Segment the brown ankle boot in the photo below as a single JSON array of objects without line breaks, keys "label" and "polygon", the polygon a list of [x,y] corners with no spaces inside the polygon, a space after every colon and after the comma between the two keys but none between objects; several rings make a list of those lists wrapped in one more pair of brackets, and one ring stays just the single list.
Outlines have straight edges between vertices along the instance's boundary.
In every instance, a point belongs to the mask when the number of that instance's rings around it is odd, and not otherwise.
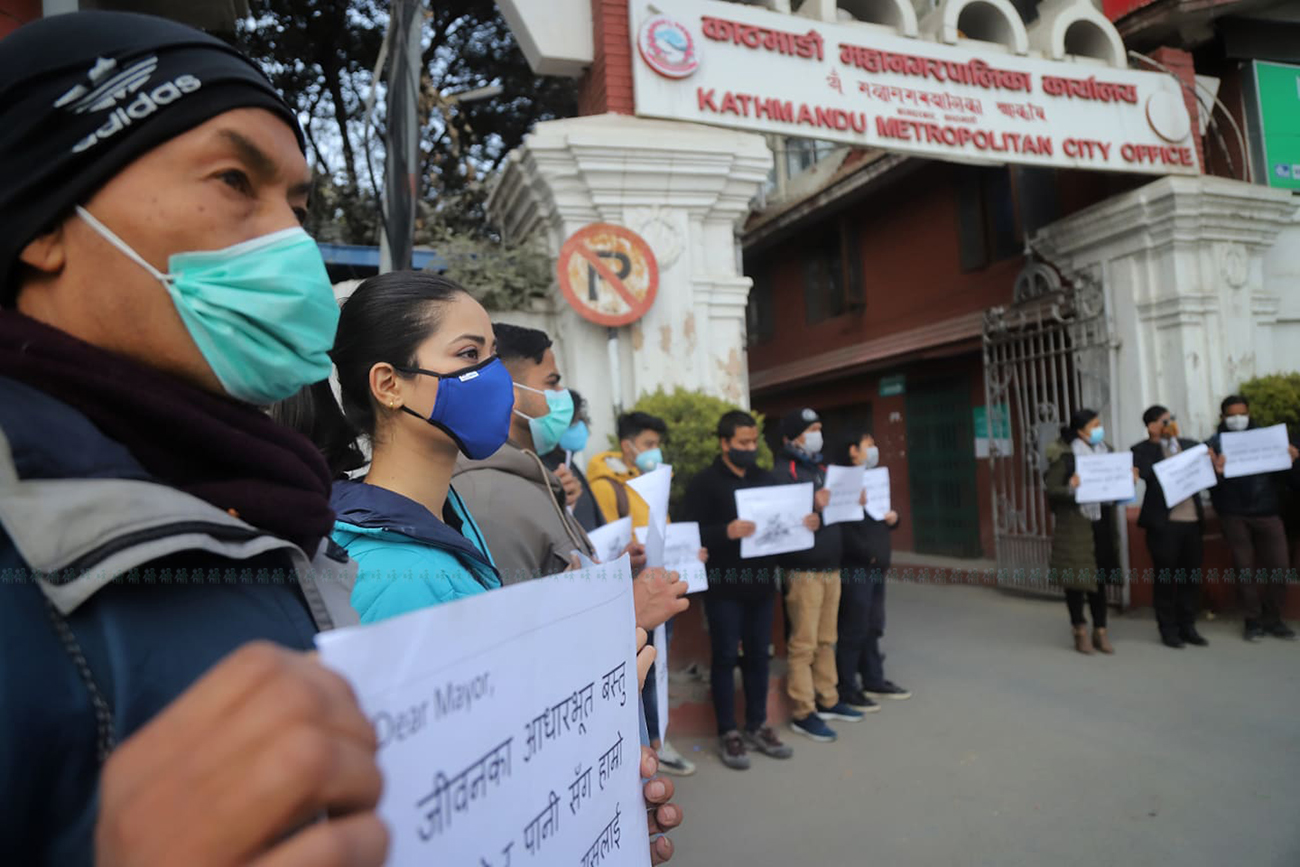
[{"label": "brown ankle boot", "polygon": [[1097,628],[1093,630],[1092,641],[1095,648],[1105,654],[1114,654],[1115,650],[1108,638],[1106,628]]},{"label": "brown ankle boot", "polygon": [[1086,626],[1077,626],[1073,628],[1076,650],[1081,653],[1087,655],[1092,655],[1094,652],[1093,647],[1089,640]]}]

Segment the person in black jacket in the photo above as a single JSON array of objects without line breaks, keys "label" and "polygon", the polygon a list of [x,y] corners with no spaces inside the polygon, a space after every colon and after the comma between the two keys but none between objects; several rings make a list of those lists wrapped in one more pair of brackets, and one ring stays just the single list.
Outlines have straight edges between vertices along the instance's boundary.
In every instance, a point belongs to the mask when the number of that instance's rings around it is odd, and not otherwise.
[{"label": "person in black jacket", "polygon": [[1166,504],[1163,489],[1153,470],[1155,464],[1197,444],[1194,440],[1179,438],[1175,419],[1167,408],[1155,404],[1144,412],[1143,419],[1147,426],[1148,438],[1132,447],[1134,463],[1147,487],[1137,523],[1146,531],[1147,545],[1154,567],[1153,599],[1159,631],[1164,644],[1173,648],[1183,648],[1187,644],[1202,646],[1209,644],[1194,627],[1200,592],[1201,570],[1203,558],[1203,506],[1197,494],[1170,507]]},{"label": "person in black jacket", "polygon": [[[720,453],[715,462],[691,479],[684,500],[684,517],[699,524],[702,544],[708,551],[709,588],[706,595],[705,608],[712,649],[711,686],[720,742],[719,753],[724,765],[742,771],[750,766],[748,751],[752,749],[774,758],[790,758],[792,751],[766,722],[769,669],[768,646],[772,628],[777,584],[776,564],[772,558],[741,559],[740,540],[756,532],[753,522],[738,520],[735,491],[778,484],[773,474],[756,466],[759,432],[757,421],[748,413],[736,410],[723,414],[717,425]],[[734,672],[739,661],[742,670],[745,714],[743,734],[738,730],[735,717]],[[738,658],[737,646],[743,646],[743,658]]]},{"label": "person in black jacket", "polygon": [[1296,463],[1297,447],[1289,444],[1292,469],[1281,473],[1249,475],[1230,478],[1225,476],[1226,460],[1221,448],[1220,435],[1225,432],[1250,430],[1256,427],[1249,415],[1249,403],[1245,397],[1233,394],[1222,401],[1219,431],[1207,441],[1219,478],[1218,485],[1211,489],[1212,502],[1220,518],[1223,534],[1230,547],[1244,614],[1244,636],[1247,641],[1260,641],[1266,634],[1288,640],[1296,640],[1297,634],[1282,622],[1288,567],[1288,551],[1285,527],[1280,516],[1281,500],[1279,486],[1283,479],[1295,484],[1300,473]]},{"label": "person in black jacket", "polygon": [[[879,521],[867,513],[862,521],[843,523],[842,590],[839,608],[836,658],[840,696],[845,703],[857,711],[870,712],[880,710],[873,697],[904,699],[912,697],[910,692],[885,678],[879,644],[884,627],[885,578],[890,566],[891,552],[890,533],[898,527],[899,515],[891,509]],[[879,450],[870,432],[856,431],[837,448],[833,461],[838,465],[874,468],[879,464]]]},{"label": "person in black jacket", "polygon": [[775,471],[781,482],[790,484],[813,483],[815,492],[814,504],[817,515],[814,548],[782,555],[781,562],[786,574],[786,615],[791,629],[788,644],[788,693],[793,704],[791,728],[817,742],[831,742],[837,737],[825,720],[861,721],[863,714],[839,700],[835,654],[841,581],[842,532],[839,524],[821,526],[820,513],[830,501],[830,492],[825,489],[825,468],[822,463],[823,434],[820,416],[808,407],[788,413],[780,422],[784,448],[777,460]]}]

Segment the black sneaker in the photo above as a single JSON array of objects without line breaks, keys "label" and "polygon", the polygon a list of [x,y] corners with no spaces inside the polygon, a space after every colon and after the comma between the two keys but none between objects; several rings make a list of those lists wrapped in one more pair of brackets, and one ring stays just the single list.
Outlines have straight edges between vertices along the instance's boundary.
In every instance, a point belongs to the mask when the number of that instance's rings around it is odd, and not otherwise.
[{"label": "black sneaker", "polygon": [[1256,622],[1246,621],[1244,628],[1244,639],[1249,642],[1257,643],[1263,640],[1266,634],[1265,630]]},{"label": "black sneaker", "polygon": [[1204,647],[1209,645],[1208,640],[1201,636],[1197,630],[1193,627],[1189,627],[1181,631],[1181,639],[1187,644],[1200,647]]},{"label": "black sneaker", "polygon": [[1283,623],[1280,620],[1268,626],[1264,631],[1269,635],[1280,639],[1292,641],[1297,640],[1297,634]]},{"label": "black sneaker", "polygon": [[882,684],[863,689],[865,693],[875,698],[880,699],[905,700],[912,697],[912,692],[886,679]]},{"label": "black sneaker", "polygon": [[847,693],[843,703],[854,710],[864,714],[879,711],[881,706],[870,698],[868,698],[863,692]]},{"label": "black sneaker", "polygon": [[724,765],[735,770],[745,770],[750,768],[750,762],[744,741],[738,731],[732,730],[719,738],[719,756]]},{"label": "black sneaker", "polygon": [[1184,649],[1186,645],[1182,638],[1176,635],[1169,634],[1167,635],[1161,635],[1161,641],[1165,646],[1176,649]]},{"label": "black sneaker", "polygon": [[793,753],[792,748],[781,741],[774,730],[769,726],[764,726],[755,731],[746,731],[743,735],[746,746],[769,757],[779,759],[786,759],[791,757]]}]

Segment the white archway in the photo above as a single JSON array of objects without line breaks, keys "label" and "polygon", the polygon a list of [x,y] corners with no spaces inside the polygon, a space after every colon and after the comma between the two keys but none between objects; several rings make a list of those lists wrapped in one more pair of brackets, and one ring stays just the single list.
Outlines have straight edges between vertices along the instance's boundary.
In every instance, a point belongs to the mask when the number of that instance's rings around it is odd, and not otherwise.
[{"label": "white archway", "polygon": [[1010,52],[1021,55],[1028,54],[1029,43],[1025,26],[1018,12],[1007,0],[944,0],[939,6],[925,17],[921,25],[922,32],[930,35],[947,44],[957,44],[960,38],[977,40],[1003,46]]},{"label": "white archway", "polygon": [[838,0],[838,8],[841,20],[846,13],[853,22],[884,27],[904,36],[917,37],[919,33],[918,21],[913,5],[905,0]]},{"label": "white archway", "polygon": [[1030,29],[1030,44],[1050,59],[1061,60],[1069,56],[1097,60],[1118,68],[1128,68],[1127,55],[1123,42],[1114,25],[1087,0],[1048,0],[1039,7],[1039,18]]}]

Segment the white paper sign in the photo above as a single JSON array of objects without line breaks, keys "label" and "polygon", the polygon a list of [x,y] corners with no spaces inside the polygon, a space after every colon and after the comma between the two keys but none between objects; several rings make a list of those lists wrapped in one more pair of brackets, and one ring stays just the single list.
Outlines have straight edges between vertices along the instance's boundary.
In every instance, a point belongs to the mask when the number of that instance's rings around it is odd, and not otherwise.
[{"label": "white paper sign", "polygon": [[378,811],[390,830],[389,867],[436,864],[493,865],[524,863],[642,867],[649,864],[648,836],[639,775],[639,716],[632,581],[626,556],[615,563],[528,582],[425,609],[373,625],[324,632],[315,637],[322,661],[349,681],[379,738],[378,761],[385,780]]},{"label": "white paper sign", "polygon": [[613,562],[621,556],[632,540],[632,520],[630,516],[604,525],[589,532],[588,536],[592,543],[595,550],[596,559],[600,562]]},{"label": "white paper sign", "polygon": [[[692,522],[668,523],[664,546],[664,566],[679,573],[682,579],[687,582],[688,594],[704,591],[708,589],[707,567],[699,558],[701,543],[698,523]],[[648,537],[648,527],[639,527],[634,531],[638,541],[645,545]]]},{"label": "white paper sign", "polygon": [[883,521],[886,515],[891,509],[891,495],[889,471],[887,467],[878,467],[864,471],[863,488],[866,492],[867,498],[865,509],[867,514],[877,521]]},{"label": "white paper sign", "polygon": [[627,485],[644,500],[659,523],[662,533],[667,522],[672,473],[671,465],[660,464],[654,471],[640,475],[628,481]]},{"label": "white paper sign", "polygon": [[803,483],[742,489],[735,492],[738,519],[756,523],[756,533],[741,540],[741,558],[750,558],[811,549],[815,543],[814,533],[803,525],[804,518],[813,512],[813,483]]},{"label": "white paper sign", "polygon": [[668,722],[668,661],[667,656],[668,644],[665,624],[660,624],[654,631],[654,645],[656,649],[656,658],[654,664],[654,675],[656,679],[656,701],[659,730],[658,736],[660,741],[666,738],[666,733]]},{"label": "white paper sign", "polygon": [[861,502],[861,497],[863,490],[864,467],[858,466],[848,467],[830,464],[827,469],[825,488],[831,492],[831,500],[822,513],[823,524],[829,524],[864,520],[864,512]]},{"label": "white paper sign", "polygon": [[1152,468],[1163,489],[1166,505],[1170,509],[1192,496],[1217,484],[1217,479],[1206,444],[1198,444],[1162,461],[1155,463]]},{"label": "white paper sign", "polygon": [[1080,485],[1075,491],[1075,501],[1080,504],[1095,503],[1126,502],[1135,498],[1132,452],[1128,451],[1076,456],[1076,473],[1080,479]]},{"label": "white paper sign", "polygon": [[1278,424],[1269,427],[1237,432],[1223,432],[1220,436],[1220,446],[1225,459],[1224,478],[1234,478],[1251,475],[1289,470],[1293,462],[1290,456],[1286,424]]}]

